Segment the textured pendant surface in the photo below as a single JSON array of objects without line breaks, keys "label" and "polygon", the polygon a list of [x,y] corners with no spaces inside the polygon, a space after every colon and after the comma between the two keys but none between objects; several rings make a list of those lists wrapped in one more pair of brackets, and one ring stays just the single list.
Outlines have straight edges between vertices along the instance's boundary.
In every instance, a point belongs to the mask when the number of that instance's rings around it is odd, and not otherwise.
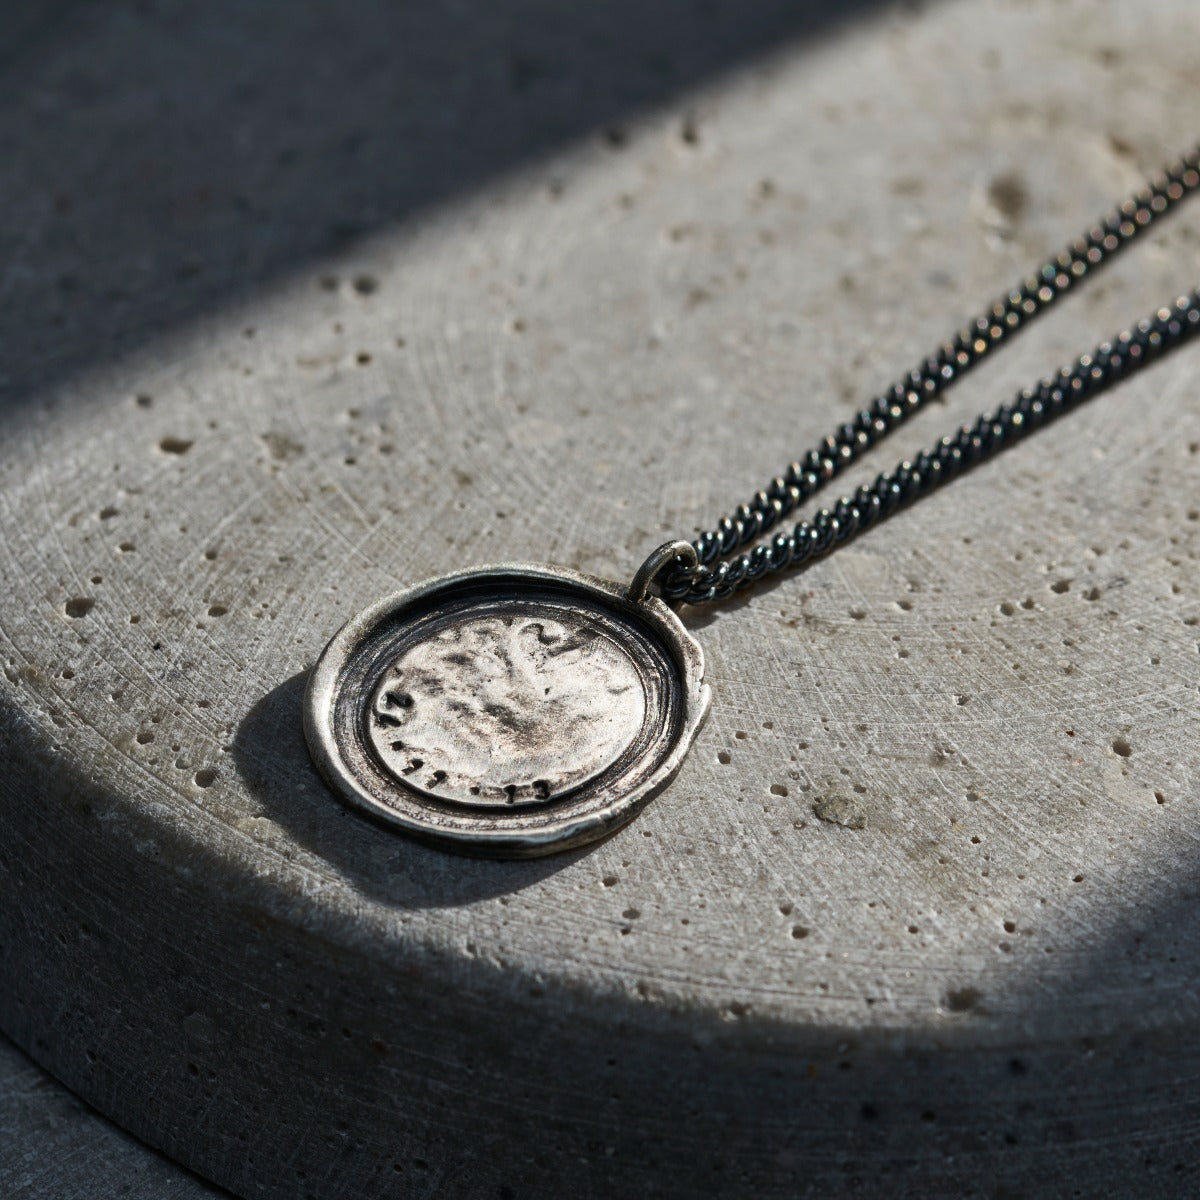
[{"label": "textured pendant surface", "polygon": [[625,823],[674,776],[710,705],[700,649],[671,610],[652,596],[635,601],[618,585],[553,566],[516,565],[480,568],[428,582],[385,599],[348,622],[328,644],[310,678],[305,701],[305,732],[313,759],[334,790],[348,803],[414,836],[460,852],[498,857],[537,857],[602,838]]}]

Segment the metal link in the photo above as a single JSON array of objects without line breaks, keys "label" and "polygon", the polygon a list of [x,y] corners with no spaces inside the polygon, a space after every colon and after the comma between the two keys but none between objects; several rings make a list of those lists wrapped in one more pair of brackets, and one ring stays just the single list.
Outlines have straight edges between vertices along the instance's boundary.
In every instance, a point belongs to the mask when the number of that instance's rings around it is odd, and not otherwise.
[{"label": "metal link", "polygon": [[1200,146],[1165,171],[974,321],[968,323],[937,351],[812,450],[793,463],[763,491],[694,539],[695,566],[677,559],[658,578],[664,598],[696,605],[716,601],[764,576],[809,563],[902,507],[979,463],[1190,338],[1200,329],[1200,290],[1161,310],[1005,405],[942,441],[934,448],[844,498],[753,551],[738,553],[777,527],[784,518],[1048,307],[1095,271],[1180,202],[1200,189]]}]

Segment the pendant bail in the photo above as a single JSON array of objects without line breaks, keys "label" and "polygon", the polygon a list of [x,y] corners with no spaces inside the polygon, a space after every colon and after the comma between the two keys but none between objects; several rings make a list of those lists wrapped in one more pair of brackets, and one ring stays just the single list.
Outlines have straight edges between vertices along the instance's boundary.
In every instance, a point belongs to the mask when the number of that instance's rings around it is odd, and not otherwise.
[{"label": "pendant bail", "polygon": [[673,540],[662,544],[650,554],[635,574],[627,592],[628,599],[637,605],[644,601],[653,582],[666,567],[677,560],[682,560],[686,568],[691,569],[699,565],[698,553],[692,543],[682,540]]}]

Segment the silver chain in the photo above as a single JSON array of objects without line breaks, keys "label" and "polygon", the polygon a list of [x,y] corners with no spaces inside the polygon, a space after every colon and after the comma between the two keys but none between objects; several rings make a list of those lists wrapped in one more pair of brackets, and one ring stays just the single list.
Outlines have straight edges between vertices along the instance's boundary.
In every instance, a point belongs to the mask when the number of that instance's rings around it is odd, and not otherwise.
[{"label": "silver chain", "polygon": [[[749,550],[785,517],[1012,336],[1094,272],[1200,186],[1200,146],[1167,169],[980,316],[957,332],[953,338],[753,497],[690,543],[675,544],[681,553],[658,554],[653,573],[665,599],[692,604],[715,602],[763,577],[806,564],[840,546],[900,508],[988,458],[1179,345],[1200,329],[1200,289],[1183,297],[1001,406],[853,493]],[[638,573],[643,592],[649,580]]]}]

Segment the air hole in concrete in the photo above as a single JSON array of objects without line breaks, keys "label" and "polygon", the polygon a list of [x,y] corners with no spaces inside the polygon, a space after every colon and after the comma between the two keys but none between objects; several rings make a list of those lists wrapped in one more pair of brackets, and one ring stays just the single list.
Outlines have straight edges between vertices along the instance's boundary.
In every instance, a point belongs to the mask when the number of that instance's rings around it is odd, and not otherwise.
[{"label": "air hole in concrete", "polygon": [[175,455],[185,454],[193,446],[193,440],[172,436],[168,436],[161,439],[158,445],[160,450],[165,453]]},{"label": "air hole in concrete", "polygon": [[73,619],[78,619],[87,615],[95,605],[95,599],[88,597],[75,597],[65,601],[64,610],[67,616]]},{"label": "air hole in concrete", "polygon": [[1123,736],[1119,736],[1114,738],[1111,744],[1112,751],[1122,757],[1130,757],[1132,753],[1132,748],[1128,740]]},{"label": "air hole in concrete", "polygon": [[960,1013],[971,1011],[977,1008],[982,997],[982,993],[976,988],[968,986],[947,991],[943,999],[943,1007],[950,1012]]},{"label": "air hole in concrete", "polygon": [[1014,222],[1019,219],[1026,207],[1029,199],[1027,186],[1021,176],[1014,170],[995,176],[989,185],[987,194],[990,204],[1005,221]]}]

